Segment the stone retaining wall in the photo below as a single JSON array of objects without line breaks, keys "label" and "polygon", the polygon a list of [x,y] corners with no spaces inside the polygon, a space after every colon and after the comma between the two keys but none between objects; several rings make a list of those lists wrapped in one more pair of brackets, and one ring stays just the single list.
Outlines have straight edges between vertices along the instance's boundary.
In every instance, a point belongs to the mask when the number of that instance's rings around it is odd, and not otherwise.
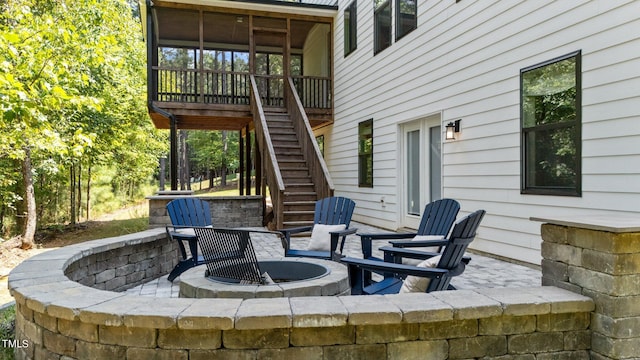
[{"label": "stone retaining wall", "polygon": [[[259,227],[263,226],[263,197],[254,195],[252,196],[230,196],[214,197],[198,196],[198,198],[209,202],[212,215],[212,220],[215,226],[232,228],[235,227]],[[163,227],[171,224],[166,208],[166,204],[171,200],[182,197],[188,197],[191,195],[178,195],[171,193],[147,197],[149,204],[149,223],[150,227]]]},{"label": "stone retaining wall", "polygon": [[542,226],[543,284],[557,286],[594,299],[597,308],[592,316],[592,359],[599,360],[628,359],[640,359],[640,219],[636,217],[609,216],[582,217],[550,219],[534,219],[545,222]]},{"label": "stone retaining wall", "polygon": [[177,263],[180,256],[177,243],[169,240],[167,236],[163,234],[158,237],[151,237],[146,240],[134,239],[122,242],[124,246],[102,251],[99,246],[95,253],[85,256],[67,266],[63,273],[71,280],[96,289],[120,292],[148,282],[170,272]]},{"label": "stone retaining wall", "polygon": [[[300,359],[499,359],[503,360],[588,359],[591,345],[590,313],[595,308],[592,299],[555,287],[471,290],[402,295],[319,297],[264,299],[185,299],[151,298],[97,289],[80,284],[94,282],[83,279],[84,269],[101,262],[124,261],[124,248],[154,243],[157,250],[167,247],[163,229],[154,229],[138,234],[84,243],[44,253],[27,260],[13,270],[9,279],[9,287],[17,303],[16,338],[28,346],[16,349],[17,359],[275,359],[279,358]],[[73,274],[75,281],[70,280],[64,273]],[[160,269],[170,268],[160,263]]]}]

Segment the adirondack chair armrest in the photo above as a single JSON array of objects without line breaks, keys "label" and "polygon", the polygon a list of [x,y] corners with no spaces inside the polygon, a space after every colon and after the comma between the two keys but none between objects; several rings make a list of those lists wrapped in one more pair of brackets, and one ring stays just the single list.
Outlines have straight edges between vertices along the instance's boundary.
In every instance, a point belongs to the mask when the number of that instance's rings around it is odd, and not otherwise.
[{"label": "adirondack chair armrest", "polygon": [[349,235],[354,234],[357,232],[357,228],[353,228],[351,229],[347,229],[339,231],[334,231],[328,232],[332,235],[330,236],[336,236],[340,237]]},{"label": "adirondack chair armrest", "polygon": [[337,248],[337,245],[340,237],[342,240],[340,246],[340,254],[341,252],[342,254],[347,234],[348,235],[354,234],[357,232],[357,228],[349,228],[351,229],[346,229],[339,231],[333,231],[329,232],[331,236],[331,249],[334,249],[334,253]]},{"label": "adirondack chair armrest", "polygon": [[410,265],[383,262],[372,260],[362,259],[349,257],[345,257],[340,260],[347,265],[351,274],[352,271],[365,270],[375,272],[395,273],[399,274],[433,278],[439,278],[450,272],[449,270],[436,268],[422,268]]},{"label": "adirondack chair armrest", "polygon": [[390,240],[395,239],[412,238],[416,236],[418,234],[414,233],[381,233],[375,234],[361,233],[357,233],[358,237],[365,238],[369,240]]},{"label": "adirondack chair armrest", "polygon": [[[379,250],[383,251],[385,255],[385,261],[390,262],[396,262],[392,259],[409,258],[424,260],[430,258],[434,256],[440,255],[441,253],[420,251],[403,248],[393,247],[381,247]],[[471,261],[471,257],[468,255],[464,255],[462,258],[462,263],[467,264]]]},{"label": "adirondack chair armrest", "polygon": [[420,240],[398,241],[388,241],[395,247],[404,248],[415,247],[446,246],[449,240],[442,238],[444,239],[438,240]]},{"label": "adirondack chair armrest", "polygon": [[372,240],[382,240],[405,239],[416,237],[416,233],[380,233],[376,234],[366,233],[356,233],[360,237],[363,256],[363,258],[367,259],[372,257],[373,250],[372,245]]},{"label": "adirondack chair armrest", "polygon": [[390,262],[401,262],[401,258],[408,258],[422,260],[428,259],[432,257],[440,255],[440,253],[436,252],[428,252],[419,250],[415,250],[404,248],[390,247],[386,246],[379,249],[379,250],[384,252],[385,261]]},{"label": "adirondack chair armrest", "polygon": [[278,233],[279,231],[282,235],[281,237],[281,241],[284,251],[285,249],[285,254],[290,248],[290,239],[292,234],[296,234],[305,232],[309,232],[311,231],[313,227],[311,226],[305,226],[301,227],[291,228],[277,230]]},{"label": "adirondack chair armrest", "polygon": [[292,234],[296,234],[306,232],[311,232],[313,228],[313,226],[304,226],[303,227],[299,227],[283,229],[276,230],[281,233],[286,237],[289,238]]}]

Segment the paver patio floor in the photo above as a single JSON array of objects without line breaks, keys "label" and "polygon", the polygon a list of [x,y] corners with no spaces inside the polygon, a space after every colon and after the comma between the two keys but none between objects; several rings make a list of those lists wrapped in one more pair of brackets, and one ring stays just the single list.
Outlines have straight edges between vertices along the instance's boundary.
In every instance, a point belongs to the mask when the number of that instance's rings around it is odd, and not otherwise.
[{"label": "paver patio floor", "polygon": [[[453,280],[452,284],[459,289],[465,289],[499,287],[528,287],[541,285],[541,271],[533,266],[526,266],[496,259],[471,252],[472,259],[464,273]],[[178,297],[179,291],[179,277],[172,283],[168,281],[166,275],[160,278],[127,291],[127,293],[145,296],[166,297]],[[259,234],[253,233],[252,238],[258,259],[267,258],[276,258],[284,256],[280,240],[277,236],[269,234]],[[344,254],[353,257],[362,257],[360,242],[358,235],[349,235],[345,243]],[[389,232],[385,230],[352,221],[351,227],[358,228],[358,232],[365,233],[372,233]],[[374,241],[374,247],[376,248],[388,245],[387,241]],[[308,240],[302,238],[296,238],[292,240],[294,248],[297,243],[303,243]],[[381,253],[376,250],[377,254],[381,257]]]}]

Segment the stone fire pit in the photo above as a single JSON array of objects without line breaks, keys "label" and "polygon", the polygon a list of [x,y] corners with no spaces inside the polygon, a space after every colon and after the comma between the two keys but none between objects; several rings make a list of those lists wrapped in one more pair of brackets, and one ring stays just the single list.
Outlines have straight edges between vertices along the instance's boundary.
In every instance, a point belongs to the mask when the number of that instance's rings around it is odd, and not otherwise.
[{"label": "stone fire pit", "polygon": [[204,265],[189,270],[180,276],[180,297],[189,298],[272,298],[281,297],[349,295],[350,291],[346,266],[331,261],[307,258],[273,258],[259,261],[261,271],[267,272],[276,283],[271,285],[258,285],[254,284],[244,285],[221,279],[216,279],[205,276],[206,269]]}]

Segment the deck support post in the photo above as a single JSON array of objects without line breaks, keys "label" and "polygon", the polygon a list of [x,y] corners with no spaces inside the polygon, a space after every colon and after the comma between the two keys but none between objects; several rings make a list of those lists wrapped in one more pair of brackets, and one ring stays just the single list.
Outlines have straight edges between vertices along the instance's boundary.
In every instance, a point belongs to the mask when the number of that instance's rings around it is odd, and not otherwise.
[{"label": "deck support post", "polygon": [[170,174],[171,190],[178,190],[178,161],[177,163],[178,156],[177,125],[177,121],[175,116],[171,116],[170,119]]},{"label": "deck support post", "polygon": [[245,148],[246,146],[245,153],[246,158],[245,165],[246,163],[245,181],[246,195],[251,195],[251,166],[252,168],[251,159],[251,143],[250,138],[251,138],[249,125],[245,126],[245,134],[246,138],[245,143]]},{"label": "deck support post", "polygon": [[243,133],[241,129],[239,132],[239,171],[238,178],[239,194],[240,196],[245,195],[244,184],[244,173],[245,169],[244,156],[244,142]]}]

